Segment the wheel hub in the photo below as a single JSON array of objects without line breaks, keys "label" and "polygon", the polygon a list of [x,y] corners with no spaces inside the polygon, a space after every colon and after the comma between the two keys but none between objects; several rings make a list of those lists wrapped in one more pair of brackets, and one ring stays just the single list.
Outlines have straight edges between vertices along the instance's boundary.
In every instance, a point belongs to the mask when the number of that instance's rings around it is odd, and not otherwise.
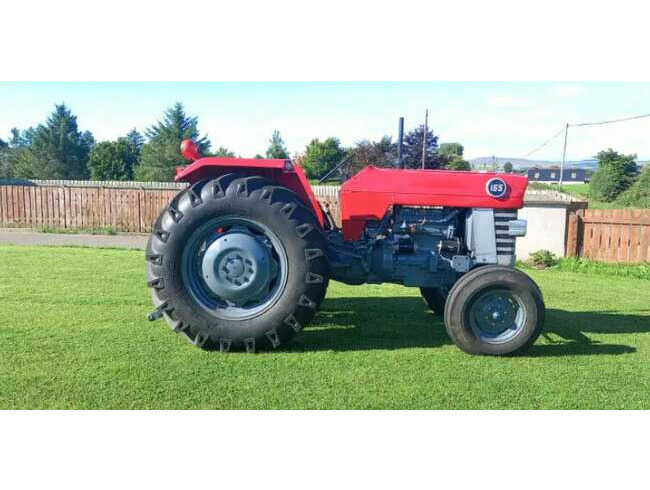
[{"label": "wheel hub", "polygon": [[481,308],[480,313],[483,319],[482,326],[484,330],[493,333],[500,333],[512,326],[516,315],[516,309],[507,299],[502,296],[496,296],[485,301]]},{"label": "wheel hub", "polygon": [[230,232],[219,237],[208,246],[202,258],[201,263],[203,278],[210,291],[220,298],[233,305],[243,305],[251,301],[261,298],[268,293],[271,281],[277,274],[277,266],[272,259],[269,248],[262,243],[260,239],[246,232]]},{"label": "wheel hub", "polygon": [[240,285],[243,283],[249,282],[251,277],[254,275],[253,263],[249,260],[245,258],[238,252],[233,252],[235,253],[228,254],[222,262],[224,264],[221,268],[225,280],[236,285]]},{"label": "wheel hub", "polygon": [[509,291],[497,290],[483,293],[473,301],[470,310],[470,322],[474,333],[486,342],[498,343],[506,340],[517,334],[523,325],[525,315],[521,302]]}]

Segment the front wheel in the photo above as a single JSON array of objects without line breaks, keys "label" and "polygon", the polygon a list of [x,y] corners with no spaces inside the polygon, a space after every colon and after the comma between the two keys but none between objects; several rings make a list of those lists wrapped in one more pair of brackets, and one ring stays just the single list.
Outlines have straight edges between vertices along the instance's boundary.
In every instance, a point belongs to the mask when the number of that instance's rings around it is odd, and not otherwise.
[{"label": "front wheel", "polygon": [[521,353],[533,344],[540,334],[544,324],[545,306],[539,288],[529,276],[513,268],[498,266],[486,266],[474,270],[464,275],[451,289],[445,308],[445,326],[450,337],[460,349],[470,354],[491,355],[509,355]]}]

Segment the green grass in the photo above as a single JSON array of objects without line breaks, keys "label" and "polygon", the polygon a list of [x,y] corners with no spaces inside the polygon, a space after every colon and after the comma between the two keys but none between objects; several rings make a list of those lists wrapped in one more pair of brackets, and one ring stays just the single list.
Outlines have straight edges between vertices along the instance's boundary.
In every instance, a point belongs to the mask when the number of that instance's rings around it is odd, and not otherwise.
[{"label": "green grass", "polygon": [[279,351],[252,355],[233,353],[225,355],[198,350],[171,332],[163,322],[149,323],[144,318],[151,308],[145,284],[142,251],[77,248],[0,246],[0,409],[49,408],[104,409],[224,408],[237,409],[299,408],[394,409],[523,409],[530,408],[595,409],[650,409],[650,281],[632,277],[553,270],[529,271],[544,292],[548,309],[546,333],[526,356],[513,358],[471,357],[459,351],[447,338],[440,318],[425,310],[416,290],[387,285],[351,287],[333,283],[314,324]]},{"label": "green grass", "polygon": [[587,198],[589,197],[590,187],[589,183],[582,183],[580,184],[573,184],[563,185],[562,190],[563,192],[567,193],[576,197]]},{"label": "green grass", "polygon": [[13,223],[6,223],[2,225],[2,228],[17,229],[34,232],[45,233],[68,234],[80,234],[103,235],[117,235],[117,232],[111,227],[81,227],[67,228],[47,225],[37,226],[32,228]]},{"label": "green grass", "polygon": [[538,267],[530,260],[526,262],[518,261],[517,266],[529,273],[533,270],[546,268],[557,271],[613,276],[650,280],[650,263],[629,264],[600,262],[589,258],[567,257],[558,258],[553,255],[556,264],[545,267]]},{"label": "green grass", "polygon": [[650,263],[636,264],[617,264],[600,262],[586,258],[560,258],[557,268],[561,271],[586,273],[591,274],[597,274],[610,275],[622,277],[627,277],[650,280]]},{"label": "green grass", "polygon": [[92,227],[68,228],[49,226],[48,225],[35,228],[34,231],[45,233],[70,234],[81,234],[104,235],[117,235],[117,232],[111,227]]},{"label": "green grass", "polygon": [[639,206],[627,206],[617,201],[609,202],[600,201],[594,198],[590,197],[590,190],[589,183],[571,184],[563,185],[561,190],[558,185],[547,184],[535,182],[531,182],[528,186],[532,189],[551,190],[559,191],[577,198],[588,201],[588,205],[589,209],[612,209],[635,208]]},{"label": "green grass", "polygon": [[561,190],[563,192],[576,198],[588,201],[590,209],[619,209],[627,207],[616,201],[612,202],[606,202],[598,200],[590,196],[590,183],[583,183],[581,184],[576,184],[564,185]]}]

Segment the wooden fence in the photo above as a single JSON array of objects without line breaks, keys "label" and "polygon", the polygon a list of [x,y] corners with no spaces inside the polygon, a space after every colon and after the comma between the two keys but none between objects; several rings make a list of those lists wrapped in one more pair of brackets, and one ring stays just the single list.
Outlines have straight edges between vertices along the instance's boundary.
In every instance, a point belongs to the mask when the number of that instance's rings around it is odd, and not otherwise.
[{"label": "wooden fence", "polygon": [[[77,186],[37,185],[0,185],[0,227],[26,227],[36,228],[44,226],[66,228],[111,228],[116,231],[147,233],[160,212],[180,190],[176,188],[161,189],[149,188],[126,188],[106,185],[99,188],[95,182],[95,188],[88,185]],[[335,219],[340,222],[338,203],[338,187],[314,186],[314,191],[323,205],[329,208]]]},{"label": "wooden fence", "polygon": [[[55,185],[0,185],[0,227],[39,227],[46,226],[66,228],[111,228],[116,231],[147,233],[160,212],[178,192],[178,188],[155,189],[153,185],[138,188],[108,187],[105,183],[103,187]],[[650,210],[630,209],[612,210],[570,209],[566,240],[566,255],[583,257],[612,262],[650,262]],[[340,225],[340,213],[338,201],[338,187],[314,186],[314,192],[324,208],[328,209]]]},{"label": "wooden fence", "polygon": [[151,189],[163,190],[170,189],[182,190],[189,185],[183,182],[156,182],[134,181],[102,181],[57,179],[51,180],[16,178],[0,178],[0,185],[19,185],[30,186],[34,185],[41,186],[64,187],[85,187],[102,188]]},{"label": "wooden fence", "polygon": [[0,185],[0,225],[15,227],[39,227],[46,226],[66,228],[111,228],[116,231],[145,233],[151,231],[151,226],[161,210],[180,191],[172,189],[168,190],[83,187],[26,186]]},{"label": "wooden fence", "polygon": [[567,256],[585,257],[603,261],[629,263],[650,262],[650,209],[587,209],[578,211],[570,215],[567,230]]}]

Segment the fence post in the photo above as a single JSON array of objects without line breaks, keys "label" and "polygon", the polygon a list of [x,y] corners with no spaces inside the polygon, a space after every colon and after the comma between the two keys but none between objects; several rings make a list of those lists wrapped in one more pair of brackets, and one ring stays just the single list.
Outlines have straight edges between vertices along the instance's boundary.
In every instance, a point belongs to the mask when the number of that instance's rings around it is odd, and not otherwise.
[{"label": "fence post", "polygon": [[567,231],[567,235],[565,255],[567,257],[573,257],[577,256],[578,226],[578,217],[576,212],[570,212],[569,217]]},{"label": "fence post", "polygon": [[582,219],[585,207],[579,206],[581,207],[570,207],[568,210],[568,217],[566,230],[565,253],[565,257],[577,257],[581,255],[581,249],[582,238],[581,234],[585,228],[582,225]]}]

